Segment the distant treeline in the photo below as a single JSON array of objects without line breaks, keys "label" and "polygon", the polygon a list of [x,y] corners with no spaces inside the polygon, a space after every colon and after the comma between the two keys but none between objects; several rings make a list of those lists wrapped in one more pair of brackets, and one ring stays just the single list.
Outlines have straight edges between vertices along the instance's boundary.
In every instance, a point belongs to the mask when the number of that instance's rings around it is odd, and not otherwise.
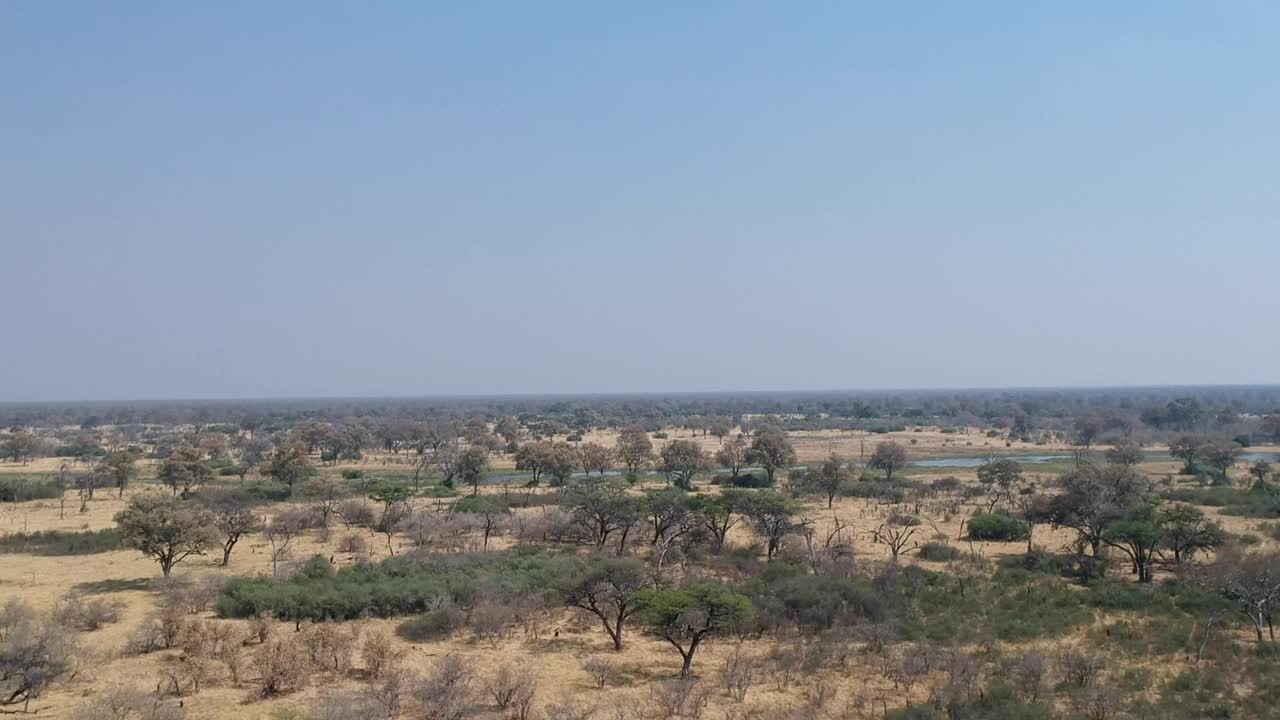
[{"label": "distant treeline", "polygon": [[1187,431],[1214,424],[1225,425],[1242,415],[1280,414],[1280,386],[1233,386],[1047,389],[786,392],[415,398],[199,400],[102,403],[56,403],[0,404],[0,427],[30,427],[120,425],[234,425],[249,429],[289,426],[308,421],[348,421],[356,418],[367,422],[495,419],[511,415],[524,421],[534,419],[558,421],[570,427],[601,427],[682,425],[687,418],[717,416],[736,418],[768,414],[793,427],[870,428],[877,423],[938,424],[946,426],[1004,424],[1069,429],[1074,419],[1093,413],[1115,421],[1162,430]]}]

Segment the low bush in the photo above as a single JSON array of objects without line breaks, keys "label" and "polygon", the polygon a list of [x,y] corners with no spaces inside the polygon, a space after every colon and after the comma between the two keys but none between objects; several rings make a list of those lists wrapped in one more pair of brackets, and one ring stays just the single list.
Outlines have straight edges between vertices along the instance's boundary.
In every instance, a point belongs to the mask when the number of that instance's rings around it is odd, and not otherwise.
[{"label": "low bush", "polygon": [[968,537],[973,540],[986,541],[1016,541],[1026,539],[1028,530],[1026,523],[1012,516],[996,513],[981,513],[971,518],[968,523]]},{"label": "low bush", "polygon": [[727,483],[722,482],[722,484],[727,484],[737,488],[758,489],[763,489],[771,487],[769,479],[766,473],[761,472],[759,473],[741,473],[735,478],[730,476],[727,480]]},{"label": "low bush", "polygon": [[316,564],[317,572],[299,572],[283,582],[264,577],[233,579],[227,585],[215,608],[221,617],[247,618],[269,613],[276,618],[293,621],[353,619],[364,616],[385,617],[426,613],[446,602],[461,608],[473,607],[480,598],[496,602],[551,593],[578,560],[570,553],[557,553],[525,546],[500,552],[412,557],[402,556],[389,558],[378,564],[358,564],[333,571],[326,561]]},{"label": "low bush", "polygon": [[0,482],[0,502],[17,502],[41,499],[52,499],[59,498],[63,492],[56,481],[50,480],[40,480],[16,477],[1,477]]},{"label": "low bush", "polygon": [[921,559],[931,561],[949,561],[957,559],[964,554],[961,550],[949,544],[940,542],[927,542],[919,547],[918,551],[918,555]]},{"label": "low bush", "polygon": [[448,636],[460,623],[460,619],[456,617],[456,613],[447,607],[431,610],[415,618],[400,623],[396,629],[396,634],[405,640],[412,642],[423,642],[442,639]]},{"label": "low bush", "polygon": [[257,502],[282,502],[291,498],[291,492],[289,486],[275,481],[258,481],[247,484],[245,491],[251,500]]},{"label": "low bush", "polygon": [[874,477],[857,482],[848,484],[842,491],[842,495],[855,498],[872,499],[887,503],[900,503],[904,501],[906,496],[905,488],[899,482],[887,483],[878,477]]},{"label": "low bush", "polygon": [[92,531],[68,531],[52,530],[29,533],[16,533],[0,537],[0,553],[23,553],[50,556],[79,555],[95,554],[117,550],[123,546],[119,531],[114,528]]}]

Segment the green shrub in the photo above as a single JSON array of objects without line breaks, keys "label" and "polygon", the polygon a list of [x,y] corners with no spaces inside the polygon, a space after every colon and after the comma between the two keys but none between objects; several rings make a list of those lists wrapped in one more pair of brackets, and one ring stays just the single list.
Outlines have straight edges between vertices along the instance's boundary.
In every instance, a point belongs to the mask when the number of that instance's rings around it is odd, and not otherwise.
[{"label": "green shrub", "polygon": [[729,478],[729,483],[734,487],[752,489],[762,489],[771,487],[768,477],[766,473],[741,473],[735,478]]},{"label": "green shrub", "polygon": [[1028,530],[1026,523],[1008,515],[996,513],[981,513],[971,518],[968,523],[968,537],[973,540],[986,541],[1014,541],[1026,539]]},{"label": "green shrub", "polygon": [[763,619],[786,620],[803,629],[816,630],[828,629],[839,623],[849,623],[866,620],[878,621],[887,616],[883,601],[875,591],[863,581],[837,576],[814,576],[806,567],[782,562],[774,562],[766,565],[765,569],[746,589],[757,609],[757,616]]},{"label": "green shrub", "polygon": [[578,559],[570,553],[554,553],[532,547],[519,547],[508,551],[441,556],[393,557],[376,564],[359,564],[331,571],[326,561],[307,564],[315,567],[279,582],[265,577],[231,579],[216,606],[219,616],[243,618],[269,613],[284,620],[346,620],[365,616],[386,617],[426,613],[446,600],[459,607],[469,607],[480,597],[500,600],[550,594]]},{"label": "green shrub", "polygon": [[341,477],[346,480],[357,480],[364,477],[364,471],[357,469],[343,469],[341,472]]},{"label": "green shrub", "polygon": [[291,497],[290,487],[277,481],[258,481],[248,484],[245,488],[245,492],[252,502],[283,502]]},{"label": "green shrub", "polygon": [[887,483],[877,476],[865,476],[862,481],[849,484],[842,492],[843,496],[866,499],[873,499],[888,503],[902,503],[905,499],[905,487],[898,483]]},{"label": "green shrub", "polygon": [[455,629],[453,613],[446,609],[442,608],[429,611],[420,616],[400,623],[396,629],[396,634],[404,640],[412,642],[423,642],[442,639],[448,636]]},{"label": "green shrub", "polygon": [[957,559],[963,555],[963,552],[959,549],[946,543],[936,542],[928,542],[920,546],[918,550],[918,556],[922,559],[930,561],[949,561]]},{"label": "green shrub", "polygon": [[122,545],[120,534],[115,527],[101,530],[74,532],[53,530],[30,533],[16,533],[0,537],[0,553],[24,553],[51,556],[96,554],[120,549]]},{"label": "green shrub", "polygon": [[0,502],[17,502],[40,499],[52,499],[59,498],[62,494],[62,490],[54,480],[40,480],[21,477],[0,477]]}]

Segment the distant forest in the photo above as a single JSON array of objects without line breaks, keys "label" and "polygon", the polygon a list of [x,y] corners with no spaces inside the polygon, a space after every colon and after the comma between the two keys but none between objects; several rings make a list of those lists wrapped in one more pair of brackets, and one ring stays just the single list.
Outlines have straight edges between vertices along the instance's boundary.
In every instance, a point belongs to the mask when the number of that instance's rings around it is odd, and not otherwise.
[{"label": "distant forest", "polygon": [[767,416],[770,423],[788,429],[850,429],[877,430],[904,425],[979,426],[1008,428],[1015,435],[1039,429],[1126,436],[1198,431],[1258,433],[1266,439],[1280,431],[1268,417],[1280,416],[1280,385],[1046,389],[841,391],[448,397],[195,400],[82,403],[0,403],[0,428],[116,425],[229,425],[249,429],[277,429],[313,421],[380,423],[516,418],[523,424],[549,422],[580,430],[641,425],[652,428],[690,425],[709,418],[732,418],[736,424]]}]

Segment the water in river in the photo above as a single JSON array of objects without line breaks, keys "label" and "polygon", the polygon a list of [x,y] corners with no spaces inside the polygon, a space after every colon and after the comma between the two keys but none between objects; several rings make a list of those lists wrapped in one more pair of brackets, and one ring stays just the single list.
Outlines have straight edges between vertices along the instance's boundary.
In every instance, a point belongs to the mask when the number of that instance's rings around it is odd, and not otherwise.
[{"label": "water in river", "polygon": [[1066,455],[1016,455],[997,458],[977,457],[961,457],[939,458],[924,460],[918,460],[911,463],[913,466],[931,468],[974,468],[979,467],[989,462],[993,459],[1010,459],[1023,464],[1044,464],[1071,458]]}]

